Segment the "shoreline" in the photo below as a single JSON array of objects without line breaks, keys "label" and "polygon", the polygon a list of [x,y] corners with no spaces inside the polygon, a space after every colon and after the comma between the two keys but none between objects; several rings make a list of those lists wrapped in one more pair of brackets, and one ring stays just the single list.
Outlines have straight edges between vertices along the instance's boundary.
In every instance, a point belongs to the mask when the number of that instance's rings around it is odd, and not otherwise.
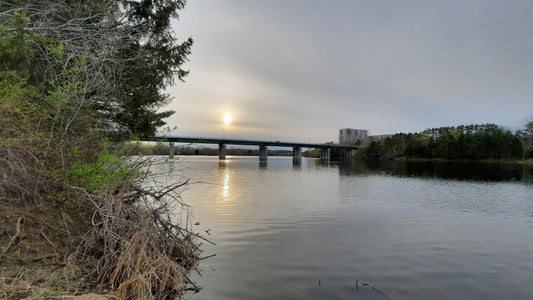
[{"label": "shoreline", "polygon": [[410,162],[408,161],[419,162],[450,162],[471,163],[493,163],[491,164],[497,163],[514,164],[529,165],[533,165],[533,159],[515,160],[517,159],[457,159],[435,158],[419,158],[407,157],[401,156],[403,157],[397,157],[390,159],[382,159],[378,158],[377,160],[384,160],[403,161]]}]

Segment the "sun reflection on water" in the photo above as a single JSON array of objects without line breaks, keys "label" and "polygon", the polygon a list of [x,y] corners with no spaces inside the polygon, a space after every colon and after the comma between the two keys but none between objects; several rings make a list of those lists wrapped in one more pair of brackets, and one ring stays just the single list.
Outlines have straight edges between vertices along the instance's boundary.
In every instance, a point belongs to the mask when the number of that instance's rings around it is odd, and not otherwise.
[{"label": "sun reflection on water", "polygon": [[226,168],[224,171],[224,180],[222,192],[222,198],[225,202],[226,201],[230,200],[230,183],[229,185],[230,179],[230,174],[229,169]]}]

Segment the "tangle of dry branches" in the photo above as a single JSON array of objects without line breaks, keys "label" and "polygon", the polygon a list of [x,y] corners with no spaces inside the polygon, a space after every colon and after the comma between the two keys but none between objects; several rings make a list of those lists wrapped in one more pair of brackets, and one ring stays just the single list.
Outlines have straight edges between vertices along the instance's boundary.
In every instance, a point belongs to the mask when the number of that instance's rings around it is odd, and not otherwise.
[{"label": "tangle of dry branches", "polygon": [[97,197],[78,189],[95,207],[92,219],[93,227],[72,257],[72,263],[81,263],[86,266],[86,278],[91,282],[116,290],[117,297],[124,299],[168,299],[175,298],[186,290],[200,291],[200,287],[190,280],[187,274],[198,264],[200,252],[198,242],[198,236],[174,217],[174,210],[185,209],[173,193],[177,187],[186,183],[179,183],[159,193],[131,186],[125,191],[119,191],[107,197]]}]

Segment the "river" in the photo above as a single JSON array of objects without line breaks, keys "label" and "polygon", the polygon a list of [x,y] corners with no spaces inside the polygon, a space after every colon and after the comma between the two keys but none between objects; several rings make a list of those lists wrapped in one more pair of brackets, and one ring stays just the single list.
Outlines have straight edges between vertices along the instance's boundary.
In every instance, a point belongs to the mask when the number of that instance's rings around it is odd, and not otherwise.
[{"label": "river", "polygon": [[181,156],[169,163],[158,157],[153,169],[168,183],[190,179],[190,184],[181,192],[182,200],[192,207],[194,229],[217,244],[203,243],[204,256],[217,255],[201,262],[198,269],[202,274],[193,273],[193,279],[204,288],[200,293],[186,295],[186,299],[486,299],[533,299],[533,171],[529,167],[518,165],[459,163],[354,162],[338,164],[321,164],[318,160],[304,158],[301,167],[293,167],[291,157],[269,157],[267,166],[260,164],[257,157],[229,157],[224,162],[215,157]]}]

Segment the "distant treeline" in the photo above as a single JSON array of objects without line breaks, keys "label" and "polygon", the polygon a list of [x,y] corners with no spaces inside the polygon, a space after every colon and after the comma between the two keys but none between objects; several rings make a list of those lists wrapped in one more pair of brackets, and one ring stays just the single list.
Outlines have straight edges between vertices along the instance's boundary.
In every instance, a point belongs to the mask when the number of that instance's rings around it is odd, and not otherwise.
[{"label": "distant treeline", "polygon": [[529,158],[533,156],[531,144],[531,134],[526,131],[518,131],[514,133],[494,124],[483,124],[452,127],[444,127],[428,129],[419,133],[401,133],[395,134],[378,142],[374,141],[366,145],[361,145],[356,155],[361,158],[392,158],[396,157],[441,159],[464,159],[468,160],[491,159],[516,159]]}]

